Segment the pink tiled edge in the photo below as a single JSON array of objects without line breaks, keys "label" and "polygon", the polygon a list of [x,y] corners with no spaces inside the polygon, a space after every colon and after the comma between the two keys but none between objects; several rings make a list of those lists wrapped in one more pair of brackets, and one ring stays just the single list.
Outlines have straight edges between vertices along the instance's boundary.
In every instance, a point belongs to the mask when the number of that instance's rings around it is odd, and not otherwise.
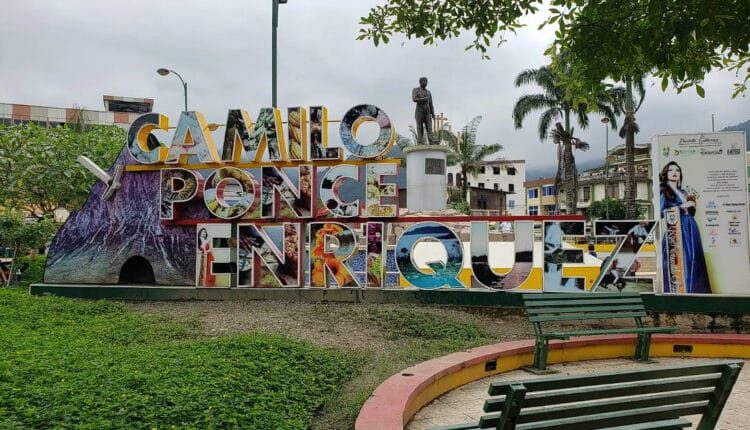
[{"label": "pink tiled edge", "polygon": [[[435,382],[464,368],[477,364],[501,358],[533,352],[534,340],[523,340],[489,345],[451,354],[417,364],[390,377],[377,388],[363,406],[356,421],[355,430],[402,429],[411,417],[406,415],[410,405],[423,390]],[[655,335],[652,339],[652,345],[660,343],[685,343],[750,345],[750,335],[718,334],[677,334],[675,335]],[[618,336],[594,336],[550,343],[550,349],[562,349],[605,344],[634,343],[636,336],[626,335]]]}]

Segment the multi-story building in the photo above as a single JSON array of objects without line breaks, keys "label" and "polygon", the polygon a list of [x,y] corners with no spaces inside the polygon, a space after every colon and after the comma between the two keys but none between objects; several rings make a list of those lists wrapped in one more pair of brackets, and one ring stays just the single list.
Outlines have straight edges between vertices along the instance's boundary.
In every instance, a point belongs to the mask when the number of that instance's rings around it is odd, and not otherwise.
[{"label": "multi-story building", "polygon": [[[472,210],[481,210],[490,215],[526,215],[526,203],[522,195],[525,178],[525,160],[511,160],[498,159],[490,161],[482,161],[479,166],[479,173],[475,176],[470,175],[463,179],[459,165],[447,167],[447,183],[449,188],[454,189],[460,188],[463,181],[467,181],[470,195],[466,197],[471,206]],[[477,193],[482,189],[495,192],[489,193]],[[500,203],[504,201],[504,206]]]},{"label": "multi-story building", "polygon": [[39,125],[53,127],[74,122],[81,122],[92,125],[117,125],[127,129],[138,116],[152,111],[154,100],[146,98],[134,98],[103,95],[104,110],[100,111],[73,107],[69,108],[63,108],[18,104],[0,103],[0,124],[5,124],[33,122]]},{"label": "multi-story building", "polygon": [[[577,214],[584,214],[593,202],[603,200],[607,198],[624,199],[625,191],[625,148],[624,144],[611,149],[608,156],[608,171],[603,166],[585,171],[580,173],[578,180]],[[546,215],[567,214],[564,190],[558,194],[554,186],[555,178],[541,178],[524,183],[528,215]],[[653,176],[650,144],[636,144],[635,152],[636,204],[642,208],[642,212],[646,218],[654,217],[652,184]]]},{"label": "multi-story building", "polygon": [[[624,199],[625,195],[625,145],[623,144],[611,149],[608,156],[609,171],[605,171],[604,166],[586,171],[581,173],[578,180],[578,190],[577,213],[583,214],[594,201],[604,200],[605,198]],[[652,186],[653,176],[650,144],[636,144],[635,149],[635,155],[636,205],[642,208],[642,212],[646,218],[653,218],[654,214],[653,203],[653,191]],[[561,208],[564,213],[564,191],[560,196]]]},{"label": "multi-story building", "polygon": [[557,191],[555,187],[555,178],[539,178],[539,179],[523,182],[526,204],[526,215],[557,215],[560,213],[558,203],[558,198]]}]

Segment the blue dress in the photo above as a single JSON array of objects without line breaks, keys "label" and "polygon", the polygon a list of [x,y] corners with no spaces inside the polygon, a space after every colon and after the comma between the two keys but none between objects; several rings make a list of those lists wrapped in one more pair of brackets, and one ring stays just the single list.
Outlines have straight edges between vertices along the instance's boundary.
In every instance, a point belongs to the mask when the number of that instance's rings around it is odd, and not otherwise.
[{"label": "blue dress", "polygon": [[[692,214],[687,209],[679,209],[684,261],[683,267],[685,287],[685,292],[689,294],[708,294],[712,293],[700,235],[699,227]],[[664,218],[665,210],[674,207],[679,207],[683,202],[681,196],[677,195],[672,199],[667,198],[662,191],[660,196],[661,208],[661,217]],[[664,291],[668,293],[668,262],[666,240],[666,231],[662,240],[663,284]],[[681,194],[686,194],[684,190],[680,189]]]}]

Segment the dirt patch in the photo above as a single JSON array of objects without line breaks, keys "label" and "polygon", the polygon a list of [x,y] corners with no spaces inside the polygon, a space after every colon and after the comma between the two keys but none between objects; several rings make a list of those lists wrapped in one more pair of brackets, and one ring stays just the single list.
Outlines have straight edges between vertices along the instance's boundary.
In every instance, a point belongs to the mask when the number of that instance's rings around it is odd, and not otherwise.
[{"label": "dirt patch", "polygon": [[452,307],[391,305],[383,304],[321,303],[308,303],[273,301],[182,301],[178,302],[134,302],[127,304],[130,309],[140,313],[170,316],[179,320],[197,321],[199,331],[208,336],[220,336],[245,332],[259,332],[285,335],[294,338],[298,338],[320,346],[356,350],[381,349],[387,347],[389,342],[386,335],[372,319],[370,310],[375,309],[413,309],[457,320],[477,322],[490,333],[496,334],[499,340],[513,340],[533,338],[533,330],[525,316],[520,311],[499,309],[468,309]]}]

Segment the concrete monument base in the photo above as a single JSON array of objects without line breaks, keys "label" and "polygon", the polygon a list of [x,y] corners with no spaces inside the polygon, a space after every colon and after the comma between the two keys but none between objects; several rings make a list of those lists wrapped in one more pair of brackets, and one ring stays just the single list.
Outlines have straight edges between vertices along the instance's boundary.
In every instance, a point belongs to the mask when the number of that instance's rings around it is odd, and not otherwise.
[{"label": "concrete monument base", "polygon": [[446,159],[448,151],[447,147],[436,145],[417,145],[406,147],[403,151],[406,155],[407,183],[407,209],[417,211],[441,211],[447,209]]}]

